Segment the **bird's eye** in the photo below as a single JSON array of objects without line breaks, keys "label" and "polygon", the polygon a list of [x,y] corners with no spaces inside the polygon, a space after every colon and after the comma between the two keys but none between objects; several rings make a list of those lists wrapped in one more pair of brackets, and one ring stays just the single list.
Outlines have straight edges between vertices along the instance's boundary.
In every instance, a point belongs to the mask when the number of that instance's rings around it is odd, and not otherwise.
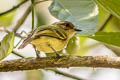
[{"label": "bird's eye", "polygon": [[61,25],[64,25],[64,29],[73,29],[74,27],[74,26],[71,22],[65,21],[64,22],[63,21]]},{"label": "bird's eye", "polygon": [[65,27],[70,27],[70,24],[67,23],[63,25],[67,26]]}]

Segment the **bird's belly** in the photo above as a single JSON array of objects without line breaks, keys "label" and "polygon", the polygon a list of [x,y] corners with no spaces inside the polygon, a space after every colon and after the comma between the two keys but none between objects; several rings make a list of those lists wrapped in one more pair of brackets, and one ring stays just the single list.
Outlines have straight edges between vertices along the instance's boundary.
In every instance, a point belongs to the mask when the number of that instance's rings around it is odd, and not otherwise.
[{"label": "bird's belly", "polygon": [[[65,45],[67,44],[66,40],[60,40],[55,38],[50,38],[50,37],[41,37],[38,39],[32,41],[31,44],[35,45],[36,48],[38,51],[42,51],[46,53],[51,53],[55,51],[52,50],[52,48],[54,48],[56,51],[59,51],[63,49]],[[47,45],[50,45],[50,46]],[[51,47],[53,47],[51,48]],[[51,47],[50,46],[51,46]]]}]

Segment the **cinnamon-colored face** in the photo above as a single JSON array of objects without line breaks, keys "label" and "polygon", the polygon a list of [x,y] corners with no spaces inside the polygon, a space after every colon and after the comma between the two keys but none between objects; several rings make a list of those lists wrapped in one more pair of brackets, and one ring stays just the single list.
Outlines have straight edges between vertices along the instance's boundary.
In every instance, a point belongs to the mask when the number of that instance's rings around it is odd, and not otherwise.
[{"label": "cinnamon-colored face", "polygon": [[74,25],[70,22],[66,21],[59,21],[61,22],[57,22],[53,24],[61,25],[65,30],[74,29]]},{"label": "cinnamon-colored face", "polygon": [[65,27],[64,28],[65,30],[70,29],[74,29],[74,26],[71,22],[65,21],[60,25],[64,25]]},{"label": "cinnamon-colored face", "polygon": [[62,25],[62,26],[65,30],[69,30],[72,29],[76,31],[83,31],[79,29],[76,29],[74,25],[70,22],[66,21],[59,21],[61,22],[57,22],[53,24],[61,25]]}]

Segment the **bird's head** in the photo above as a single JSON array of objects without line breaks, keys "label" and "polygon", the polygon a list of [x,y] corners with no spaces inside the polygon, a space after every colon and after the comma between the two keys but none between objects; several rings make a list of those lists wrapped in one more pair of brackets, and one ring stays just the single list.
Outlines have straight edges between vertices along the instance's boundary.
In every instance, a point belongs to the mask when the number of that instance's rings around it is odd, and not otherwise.
[{"label": "bird's head", "polygon": [[75,27],[71,22],[65,21],[59,21],[61,22],[56,22],[52,24],[55,25],[59,25],[60,28],[61,26],[64,30],[68,31],[67,30],[79,31],[83,31],[82,30],[75,28]]},{"label": "bird's head", "polygon": [[75,33],[75,32],[79,32],[83,30],[81,30],[76,28],[75,27],[71,22],[65,21],[59,21],[61,22],[57,22],[53,23],[53,25],[57,25],[65,30],[65,32],[69,35],[71,35]]}]

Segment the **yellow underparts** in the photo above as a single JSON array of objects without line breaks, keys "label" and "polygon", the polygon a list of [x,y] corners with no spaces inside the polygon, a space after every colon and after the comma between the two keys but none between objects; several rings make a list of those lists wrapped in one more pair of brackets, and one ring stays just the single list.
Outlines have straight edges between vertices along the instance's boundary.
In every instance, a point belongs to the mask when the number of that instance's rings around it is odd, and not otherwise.
[{"label": "yellow underparts", "polygon": [[[38,51],[42,51],[46,53],[50,53],[55,52],[49,47],[51,46],[53,48],[57,51],[59,51],[63,49],[67,43],[68,40],[60,40],[55,38],[51,38],[46,36],[42,36],[38,39],[34,39],[36,40],[31,41],[31,44],[35,45],[35,46]],[[49,44],[50,46],[48,46]]]}]

